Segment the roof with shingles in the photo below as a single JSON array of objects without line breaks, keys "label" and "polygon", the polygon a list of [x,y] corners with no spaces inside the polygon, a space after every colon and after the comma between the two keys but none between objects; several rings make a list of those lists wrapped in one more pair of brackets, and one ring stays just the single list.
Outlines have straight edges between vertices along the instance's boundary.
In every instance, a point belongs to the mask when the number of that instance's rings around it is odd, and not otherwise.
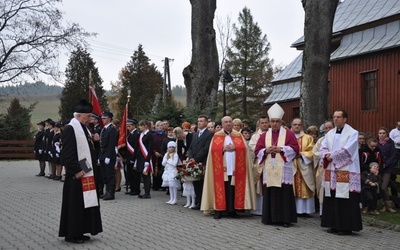
[{"label": "roof with shingles", "polygon": [[385,49],[388,49],[400,46],[400,21],[396,21],[389,23],[385,24],[372,28],[353,33],[343,36],[340,46],[331,54],[331,61],[353,56],[365,54]]},{"label": "roof with shingles", "polygon": [[[346,0],[339,4],[336,11],[333,26],[333,33],[341,32],[342,31],[372,22],[395,15],[400,13],[400,0]],[[304,37],[301,37],[292,44],[293,47],[304,42]]]}]

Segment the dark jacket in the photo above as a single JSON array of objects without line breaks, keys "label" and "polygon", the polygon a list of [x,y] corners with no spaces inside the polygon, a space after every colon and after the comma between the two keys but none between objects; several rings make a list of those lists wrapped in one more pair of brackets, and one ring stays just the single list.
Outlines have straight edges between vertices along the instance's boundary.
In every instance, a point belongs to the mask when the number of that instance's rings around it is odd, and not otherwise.
[{"label": "dark jacket", "polygon": [[[150,163],[153,156],[154,150],[153,134],[149,131],[141,138],[140,138],[141,134],[139,134],[139,137],[135,145],[135,151],[133,159],[133,161],[137,161],[137,171],[139,172],[143,172],[145,165],[146,162]],[[147,156],[145,157],[140,148],[140,139],[143,144],[147,151]]]},{"label": "dark jacket", "polygon": [[136,145],[139,138],[140,132],[139,134],[138,129],[135,129],[135,130],[127,134],[127,140],[129,144],[134,150],[134,151],[132,154],[127,148],[126,159],[126,163],[129,164],[134,164],[133,159],[134,158],[135,146]]},{"label": "dark jacket", "polygon": [[[378,148],[380,149],[382,157],[382,169],[380,169],[380,172],[383,173],[391,173],[391,172],[393,168],[396,163],[396,151],[394,141],[391,139],[390,139],[383,145],[378,142]],[[383,172],[382,170],[383,168]]]},{"label": "dark jacket", "polygon": [[[374,189],[378,190],[381,185],[381,180],[380,175],[375,175],[369,172],[369,170],[367,171],[362,172],[361,179],[362,190],[363,189],[367,188],[370,189]],[[370,182],[372,182],[377,184],[377,186],[375,187],[373,187],[368,184]]]},{"label": "dark jacket", "polygon": [[367,144],[364,144],[359,150],[360,167],[361,171],[361,172],[368,171],[369,171],[369,164],[373,162],[375,162],[379,164],[379,166],[382,166],[382,160],[381,153],[379,147],[376,147],[373,151],[369,148]]},{"label": "dark jacket", "polygon": [[38,161],[42,161],[44,160],[43,157],[44,152],[39,153],[39,150],[43,150],[43,141],[44,131],[42,130],[38,130],[35,136],[34,150],[35,152],[35,159],[40,160]]},{"label": "dark jacket", "polygon": [[100,134],[100,150],[99,159],[104,161],[107,157],[111,160],[116,160],[116,153],[115,149],[117,145],[118,141],[118,132],[116,128],[111,124],[107,128],[103,128]]},{"label": "dark jacket", "polygon": [[185,140],[178,140],[177,147],[177,151],[179,159],[182,161],[186,160],[186,159],[188,156],[188,151],[192,141],[193,134],[189,133],[186,136],[186,145],[184,141]]},{"label": "dark jacket", "polygon": [[194,158],[195,161],[199,163],[200,162],[204,164],[206,163],[210,145],[213,135],[213,133],[206,128],[203,132],[201,136],[199,138],[199,131],[195,132],[193,136],[192,141],[190,145],[188,154],[189,158]]}]

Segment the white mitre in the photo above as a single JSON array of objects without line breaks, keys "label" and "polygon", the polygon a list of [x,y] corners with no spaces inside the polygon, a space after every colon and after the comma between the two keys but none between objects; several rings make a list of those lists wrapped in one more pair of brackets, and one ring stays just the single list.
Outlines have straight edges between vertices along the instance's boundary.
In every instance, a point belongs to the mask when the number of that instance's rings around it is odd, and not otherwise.
[{"label": "white mitre", "polygon": [[281,106],[277,103],[276,103],[270,107],[267,112],[269,117],[269,119],[282,119],[284,114],[284,111]]}]

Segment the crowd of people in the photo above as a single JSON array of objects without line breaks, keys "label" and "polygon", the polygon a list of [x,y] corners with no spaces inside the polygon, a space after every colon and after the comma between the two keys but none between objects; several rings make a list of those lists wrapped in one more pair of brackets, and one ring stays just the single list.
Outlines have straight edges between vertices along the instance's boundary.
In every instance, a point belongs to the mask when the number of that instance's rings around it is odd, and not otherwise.
[{"label": "crowd of people", "polygon": [[[254,133],[247,121],[227,116],[218,121],[212,121],[205,115],[200,115],[196,124],[185,122],[178,127],[172,127],[167,120],[155,122],[131,119],[126,119],[127,137],[123,144],[118,143],[120,123],[111,112],[105,112],[101,115],[93,114],[91,105],[83,101],[75,107],[74,117],[68,124],[49,120],[38,123],[35,146],[36,158],[39,162],[40,171],[37,176],[44,176],[50,179],[64,181],[62,213],[59,236],[71,242],[81,243],[90,238],[85,233],[97,234],[102,231],[98,199],[106,201],[116,199],[115,192],[121,191],[122,172],[125,178],[125,194],[143,199],[151,199],[151,191],[164,191],[171,196],[166,203],[170,205],[178,205],[179,189],[186,198],[184,207],[202,211],[207,214],[213,214],[214,219],[225,217],[237,218],[245,211],[261,216],[262,224],[278,224],[288,228],[300,217],[308,217],[318,211],[321,217],[321,226],[328,228],[327,232],[343,235],[362,230],[361,213],[379,214],[377,203],[380,199],[383,205],[381,212],[396,212],[389,197],[389,181],[397,176],[391,174],[392,168],[399,167],[400,149],[400,121],[390,133],[386,128],[379,128],[377,136],[365,139],[366,135],[347,124],[347,113],[343,110],[337,110],[330,121],[324,123],[321,130],[316,126],[303,127],[302,119],[296,118],[289,123],[283,121],[284,110],[276,103],[268,111],[268,116],[259,117]],[[179,171],[200,164],[206,169],[198,175],[179,178]],[[48,175],[44,175],[46,162],[48,162]],[[82,166],[82,161],[88,162],[88,169]],[[61,178],[63,165],[65,169],[65,178]],[[391,189],[392,195],[396,195],[395,190]]]}]

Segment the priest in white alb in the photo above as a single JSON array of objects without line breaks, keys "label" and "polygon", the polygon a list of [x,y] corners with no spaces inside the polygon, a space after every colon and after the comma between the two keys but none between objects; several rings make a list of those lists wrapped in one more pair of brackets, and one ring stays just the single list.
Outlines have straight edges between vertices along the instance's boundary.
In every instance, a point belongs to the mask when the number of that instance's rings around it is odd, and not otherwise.
[{"label": "priest in white alb", "polygon": [[326,134],[321,146],[320,154],[323,159],[323,164],[325,171],[323,182],[324,194],[322,217],[320,226],[329,228],[326,232],[341,235],[347,235],[352,234],[352,231],[358,231],[362,230],[362,223],[360,209],[359,205],[360,201],[361,184],[360,175],[360,165],[358,149],[358,132],[347,124],[347,112],[343,110],[334,111],[333,120],[335,127]]}]

